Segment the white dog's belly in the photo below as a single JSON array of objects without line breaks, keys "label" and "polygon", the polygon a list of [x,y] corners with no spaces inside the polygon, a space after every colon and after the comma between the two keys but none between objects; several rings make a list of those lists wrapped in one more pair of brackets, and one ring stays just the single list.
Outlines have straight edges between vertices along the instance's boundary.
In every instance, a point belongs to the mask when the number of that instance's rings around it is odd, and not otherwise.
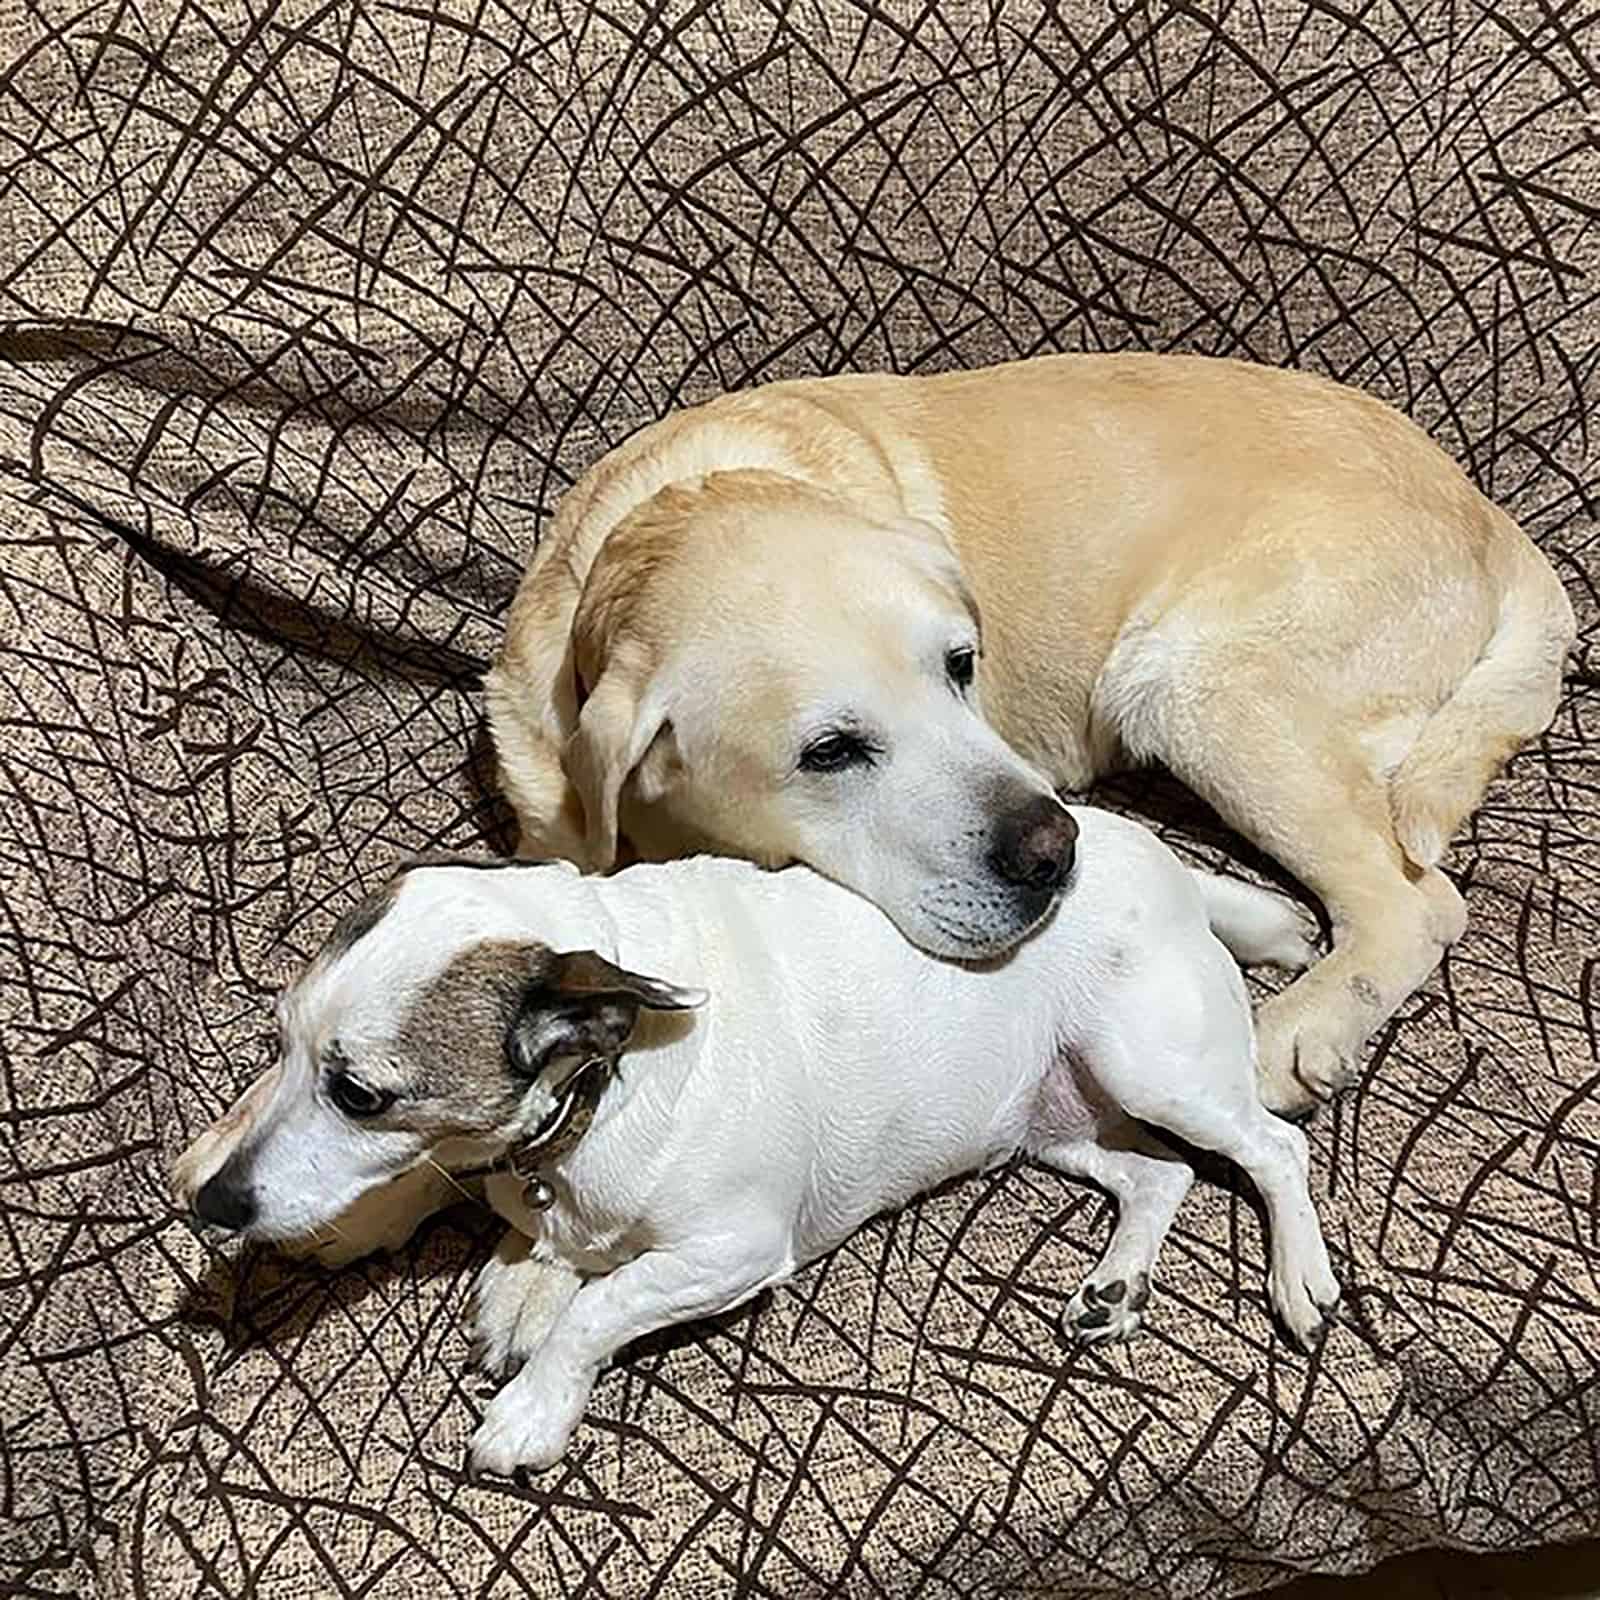
[{"label": "white dog's belly", "polygon": [[1107,1108],[1094,1102],[1086,1091],[1084,1078],[1071,1056],[1064,1052],[1044,1076],[1039,1086],[1026,1139],[1029,1149],[1075,1142],[1091,1138],[1100,1125]]},{"label": "white dog's belly", "polygon": [[946,1061],[929,1065],[925,1079],[920,1073],[890,1078],[902,1102],[876,1117],[860,1118],[861,1100],[841,1097],[842,1118],[817,1143],[812,1171],[792,1220],[792,1250],[798,1264],[809,1262],[833,1250],[874,1217],[898,1208],[949,1181],[1000,1165],[1014,1157],[1028,1136],[1038,1074],[992,1059],[980,1065]]}]

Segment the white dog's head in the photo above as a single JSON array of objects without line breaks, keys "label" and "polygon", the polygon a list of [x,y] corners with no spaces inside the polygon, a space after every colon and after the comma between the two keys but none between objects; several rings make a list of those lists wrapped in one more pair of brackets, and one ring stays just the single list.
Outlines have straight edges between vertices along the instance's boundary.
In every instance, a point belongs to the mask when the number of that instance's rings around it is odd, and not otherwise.
[{"label": "white dog's head", "polygon": [[967,959],[996,955],[1022,939],[1050,911],[1072,867],[1076,827],[1045,778],[1012,750],[983,718],[978,702],[980,617],[953,555],[939,533],[924,522],[885,526],[790,479],[738,471],[663,490],[611,531],[589,575],[573,625],[572,664],[581,712],[564,764],[584,807],[589,867],[604,871],[617,856],[619,832],[645,857],[667,857],[700,847],[743,855],[772,866],[801,861],[878,904],[912,942],[934,954]]},{"label": "white dog's head", "polygon": [[[642,1010],[675,1011],[700,1004],[704,994],[629,972],[578,943],[594,928],[593,908],[577,874],[567,865],[519,866],[518,912],[510,909],[499,864],[449,863],[408,867],[340,919],[322,949],[279,999],[279,1059],[220,1122],[194,1142],[173,1168],[174,1191],[203,1221],[263,1240],[299,1239],[327,1225],[373,1188],[431,1159],[448,1168],[494,1158],[529,1133],[554,1104],[548,1085],[565,1063],[619,1056]],[[552,942],[529,939],[526,926],[529,874],[538,881],[542,927]]]}]

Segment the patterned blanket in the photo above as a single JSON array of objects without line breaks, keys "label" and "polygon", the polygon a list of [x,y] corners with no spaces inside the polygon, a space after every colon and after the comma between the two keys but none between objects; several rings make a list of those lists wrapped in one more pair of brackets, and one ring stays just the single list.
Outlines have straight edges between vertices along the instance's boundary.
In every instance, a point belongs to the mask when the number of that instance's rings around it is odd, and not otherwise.
[{"label": "patterned blanket", "polygon": [[[1600,129],[1593,14],[1536,0],[1377,0],[1368,6],[997,0],[19,0],[0,20],[0,1589],[17,1595],[200,1597],[1228,1595],[1302,1571],[1352,1569],[1416,1543],[1505,1548],[1600,1531],[1600,936],[1595,400],[1600,354]],[[1135,346],[1232,354],[1334,374],[1406,408],[1542,541],[1578,605],[1582,635],[1555,726],[1497,785],[1449,859],[1473,923],[1438,975],[1381,1036],[1366,1084],[1313,1127],[1318,1196],[1348,1299],[1347,1324],[1309,1361],[1275,1339],[1262,1301],[1262,1225],[1251,1195],[1220,1173],[1185,1208],[1146,1332],[1126,1349],[1064,1351],[1052,1316],[1110,1226],[1107,1200],[1026,1165],[956,1184],[885,1220],[744,1313],[644,1342],[602,1381],[568,1462],[527,1482],[467,1481],[463,1449],[482,1404],[461,1313],[491,1230],[469,1212],[439,1219],[400,1257],[338,1273],[210,1252],[168,1201],[163,1166],[267,1060],[270,997],[356,895],[408,853],[506,847],[476,689],[518,574],[561,492],[600,451],[671,406],[782,375],[873,368],[925,372],[1048,350]],[[1107,791],[1197,856],[1222,860],[1234,843],[1168,783],[1138,780]]]}]

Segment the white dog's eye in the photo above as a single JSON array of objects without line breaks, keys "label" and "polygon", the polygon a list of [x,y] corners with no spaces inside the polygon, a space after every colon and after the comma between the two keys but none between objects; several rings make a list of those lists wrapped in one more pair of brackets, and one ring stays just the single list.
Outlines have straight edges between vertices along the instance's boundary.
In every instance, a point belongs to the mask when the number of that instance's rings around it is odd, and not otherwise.
[{"label": "white dog's eye", "polygon": [[339,1110],[352,1118],[369,1118],[380,1114],[392,1106],[397,1097],[392,1091],[370,1089],[342,1070],[335,1070],[327,1077],[327,1088],[330,1099]]},{"label": "white dog's eye", "polygon": [[851,766],[870,765],[875,751],[873,746],[859,734],[843,731],[832,731],[815,738],[802,750],[798,766],[805,771],[825,773],[839,771]]},{"label": "white dog's eye", "polygon": [[964,691],[971,686],[975,675],[976,652],[973,647],[958,647],[947,652],[945,659],[945,669],[950,682],[959,690]]}]

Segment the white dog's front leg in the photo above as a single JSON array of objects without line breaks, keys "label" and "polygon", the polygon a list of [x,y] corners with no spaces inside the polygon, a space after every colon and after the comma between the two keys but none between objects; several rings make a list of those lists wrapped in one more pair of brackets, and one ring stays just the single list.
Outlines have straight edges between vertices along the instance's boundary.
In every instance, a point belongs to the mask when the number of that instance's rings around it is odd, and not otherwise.
[{"label": "white dog's front leg", "polygon": [[473,1316],[477,1364],[495,1376],[507,1376],[534,1354],[580,1287],[581,1278],[568,1264],[535,1253],[535,1242],[513,1228],[502,1237],[493,1256],[483,1267],[475,1284]]},{"label": "white dog's front leg", "polygon": [[518,1466],[549,1467],[560,1459],[580,1419],[596,1376],[621,1348],[638,1338],[664,1327],[727,1311],[793,1272],[793,1261],[786,1248],[754,1249],[748,1239],[724,1239],[697,1247],[693,1252],[650,1251],[578,1289],[535,1353],[490,1404],[470,1446],[473,1470],[509,1473]]}]

